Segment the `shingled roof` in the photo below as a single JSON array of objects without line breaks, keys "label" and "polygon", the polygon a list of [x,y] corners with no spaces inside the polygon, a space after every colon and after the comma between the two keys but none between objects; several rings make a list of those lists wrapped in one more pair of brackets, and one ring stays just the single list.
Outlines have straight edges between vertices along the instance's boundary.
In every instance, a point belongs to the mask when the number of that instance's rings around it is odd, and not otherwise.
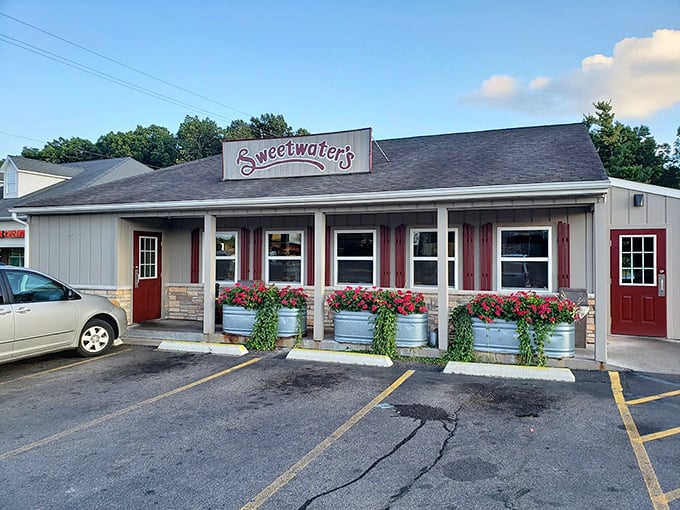
[{"label": "shingled roof", "polygon": [[383,140],[373,147],[373,165],[371,173],[222,181],[222,156],[218,155],[174,166],[78,192],[54,197],[35,197],[23,202],[20,207],[30,208],[56,206],[116,204],[140,204],[160,202],[243,200],[265,197],[273,198],[327,196],[344,196],[359,193],[393,192],[495,186],[589,182],[606,182],[607,176],[585,125],[571,124],[517,128]]}]

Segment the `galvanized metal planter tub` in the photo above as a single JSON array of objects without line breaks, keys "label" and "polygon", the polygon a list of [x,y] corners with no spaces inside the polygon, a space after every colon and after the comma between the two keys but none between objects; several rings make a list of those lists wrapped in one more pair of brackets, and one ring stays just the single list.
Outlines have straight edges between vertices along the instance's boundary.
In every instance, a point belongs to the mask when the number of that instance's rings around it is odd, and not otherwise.
[{"label": "galvanized metal planter tub", "polygon": [[[248,310],[242,307],[227,306],[223,306],[222,311],[223,320],[222,324],[224,332],[243,336],[250,336],[256,319],[256,310]],[[297,336],[297,320],[299,309],[280,308],[278,312],[278,330],[277,335],[280,337]],[[306,310],[302,311],[302,326],[301,330],[304,335],[307,327],[306,314]]]},{"label": "galvanized metal planter tub", "polygon": [[426,346],[428,339],[428,313],[423,314],[397,315],[396,347],[415,347]]},{"label": "galvanized metal planter tub", "polygon": [[[491,323],[487,323],[474,317],[472,323],[473,339],[474,337],[473,350],[496,353],[519,354],[519,342],[516,327],[516,323],[498,319]],[[572,357],[575,353],[575,331],[574,324],[558,323],[555,327],[551,335],[545,343],[544,348],[546,356],[552,358]]]},{"label": "galvanized metal planter tub", "polygon": [[375,315],[368,312],[361,312],[341,311],[334,314],[334,338],[336,342],[348,343],[371,344],[373,339]]}]

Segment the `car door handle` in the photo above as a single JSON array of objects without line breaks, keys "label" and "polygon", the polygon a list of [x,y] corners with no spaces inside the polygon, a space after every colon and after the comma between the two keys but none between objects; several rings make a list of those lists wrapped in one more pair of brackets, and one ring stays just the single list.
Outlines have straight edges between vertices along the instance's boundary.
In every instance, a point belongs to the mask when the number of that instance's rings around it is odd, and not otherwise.
[{"label": "car door handle", "polygon": [[7,315],[11,313],[11,310],[3,309],[4,310],[0,310],[0,316]]},{"label": "car door handle", "polygon": [[31,309],[26,307],[21,307],[16,310],[16,313],[25,314],[31,311]]}]

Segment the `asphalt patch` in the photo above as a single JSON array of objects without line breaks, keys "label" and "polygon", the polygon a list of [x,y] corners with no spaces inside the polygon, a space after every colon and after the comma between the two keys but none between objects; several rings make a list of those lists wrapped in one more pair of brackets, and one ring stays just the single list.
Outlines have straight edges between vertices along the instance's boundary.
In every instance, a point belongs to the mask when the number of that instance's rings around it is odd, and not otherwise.
[{"label": "asphalt patch", "polygon": [[444,409],[437,407],[420,404],[410,404],[406,405],[394,405],[393,407],[400,416],[411,418],[422,421],[431,421],[450,422],[453,420]]},{"label": "asphalt patch", "polygon": [[303,372],[295,372],[287,375],[281,378],[272,378],[265,383],[265,389],[279,392],[285,395],[304,394],[314,393],[320,390],[333,387],[347,380],[349,377],[347,373],[342,371],[331,371],[327,369],[308,369]]},{"label": "asphalt patch", "polygon": [[542,388],[527,386],[515,386],[511,387],[499,386],[490,386],[477,384],[467,386],[465,390],[471,394],[470,405],[477,405],[495,411],[512,413],[517,417],[539,417],[542,412],[549,408],[555,397],[549,397]]},{"label": "asphalt patch", "polygon": [[490,479],[496,477],[499,470],[498,466],[494,464],[477,457],[466,457],[446,464],[442,466],[443,475],[451,480],[458,481],[474,481],[486,479]]},{"label": "asphalt patch", "polygon": [[180,353],[182,354],[172,354],[155,356],[151,359],[134,363],[118,368],[104,380],[115,380],[136,378],[137,379],[144,378],[163,373],[184,369],[195,364],[197,360],[195,354]]}]

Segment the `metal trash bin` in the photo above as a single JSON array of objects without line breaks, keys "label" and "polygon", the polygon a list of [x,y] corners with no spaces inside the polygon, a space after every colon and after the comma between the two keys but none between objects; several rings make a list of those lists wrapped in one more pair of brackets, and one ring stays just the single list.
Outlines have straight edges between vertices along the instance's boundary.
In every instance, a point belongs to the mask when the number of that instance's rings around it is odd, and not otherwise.
[{"label": "metal trash bin", "polygon": [[587,289],[577,288],[559,288],[558,293],[565,298],[575,302],[579,307],[579,314],[580,318],[575,322],[575,348],[586,348],[587,315],[589,311],[588,296]]}]

